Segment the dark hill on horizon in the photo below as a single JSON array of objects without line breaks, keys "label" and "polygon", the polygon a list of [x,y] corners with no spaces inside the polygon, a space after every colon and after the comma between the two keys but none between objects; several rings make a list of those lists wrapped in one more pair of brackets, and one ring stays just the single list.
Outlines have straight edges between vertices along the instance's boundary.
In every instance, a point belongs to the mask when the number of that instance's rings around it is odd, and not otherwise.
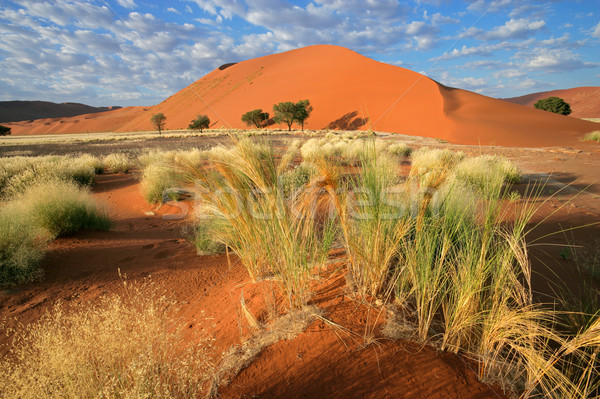
[{"label": "dark hill on horizon", "polygon": [[117,106],[109,107],[95,107],[84,104],[71,102],[62,103],[58,103],[43,101],[0,101],[0,123],[10,122],[27,121],[50,118],[69,117],[118,109],[122,107]]}]

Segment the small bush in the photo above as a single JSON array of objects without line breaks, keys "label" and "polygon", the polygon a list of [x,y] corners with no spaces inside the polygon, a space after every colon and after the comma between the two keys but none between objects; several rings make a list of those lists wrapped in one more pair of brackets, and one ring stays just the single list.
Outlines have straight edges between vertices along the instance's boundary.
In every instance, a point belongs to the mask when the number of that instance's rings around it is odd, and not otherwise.
[{"label": "small bush", "polygon": [[465,158],[458,164],[454,170],[454,175],[460,180],[476,188],[485,194],[490,191],[495,192],[494,186],[501,186],[505,183],[516,183],[520,181],[522,174],[518,167],[508,160],[502,157],[487,155]]},{"label": "small bush", "polygon": [[131,169],[132,165],[131,160],[124,154],[120,154],[114,153],[104,157],[103,161],[103,165],[114,173],[127,173]]},{"label": "small bush", "polygon": [[598,130],[589,133],[585,135],[583,140],[589,141],[593,141],[600,142],[600,130]]},{"label": "small bush", "polygon": [[213,374],[214,367],[208,355],[212,342],[209,334],[191,339],[183,336],[186,328],[177,317],[178,305],[174,300],[166,296],[148,280],[140,283],[126,283],[122,294],[106,295],[95,300],[82,302],[67,308],[59,303],[38,321],[16,334],[10,355],[0,360],[0,391],[3,397],[29,399],[46,397],[65,398],[151,398],[155,397],[172,398],[201,397],[206,384]]},{"label": "small bush", "polygon": [[572,112],[569,104],[561,98],[552,96],[554,97],[550,97],[538,100],[534,105],[535,108],[538,109],[564,115],[568,115]]},{"label": "small bush", "polygon": [[192,230],[190,236],[190,238],[196,249],[199,255],[212,255],[222,253],[225,251],[225,247],[222,243],[215,241],[214,237],[209,232],[211,228],[207,225],[211,221],[204,219],[198,219],[192,226]]}]

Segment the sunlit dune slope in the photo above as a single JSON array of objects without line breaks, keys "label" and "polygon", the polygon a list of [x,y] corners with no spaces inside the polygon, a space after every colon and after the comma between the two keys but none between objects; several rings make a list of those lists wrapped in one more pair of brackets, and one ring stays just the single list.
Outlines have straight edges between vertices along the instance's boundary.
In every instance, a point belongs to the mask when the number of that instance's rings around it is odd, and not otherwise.
[{"label": "sunlit dune slope", "polygon": [[208,114],[214,127],[244,128],[240,115],[256,107],[272,113],[272,105],[276,102],[309,99],[315,110],[305,125],[311,129],[335,128],[344,129],[367,129],[438,138],[457,143],[529,146],[568,145],[579,139],[583,134],[597,127],[591,123],[523,107],[458,89],[447,88],[424,76],[406,69],[378,62],[341,47],[326,45],[317,45],[249,60],[217,69],[121,127],[119,131],[151,130],[150,113],[163,112],[167,117],[166,129],[185,128],[197,114]]}]

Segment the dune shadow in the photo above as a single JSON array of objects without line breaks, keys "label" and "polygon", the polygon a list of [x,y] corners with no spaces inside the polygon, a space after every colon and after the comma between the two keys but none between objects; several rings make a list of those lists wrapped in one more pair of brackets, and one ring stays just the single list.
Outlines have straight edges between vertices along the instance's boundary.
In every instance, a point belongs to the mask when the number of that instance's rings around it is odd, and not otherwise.
[{"label": "dune shadow", "polygon": [[357,117],[359,111],[354,111],[344,115],[328,124],[324,129],[341,130],[356,130],[365,125],[366,125],[370,118],[365,118]]}]

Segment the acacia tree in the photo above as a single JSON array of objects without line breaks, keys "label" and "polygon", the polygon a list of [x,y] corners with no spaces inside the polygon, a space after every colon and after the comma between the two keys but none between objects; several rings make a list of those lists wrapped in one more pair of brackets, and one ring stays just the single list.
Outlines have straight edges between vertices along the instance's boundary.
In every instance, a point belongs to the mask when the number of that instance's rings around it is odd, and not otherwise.
[{"label": "acacia tree", "polygon": [[309,100],[300,100],[295,105],[296,109],[295,118],[296,121],[301,124],[302,132],[304,128],[304,122],[310,115],[313,109],[311,105]]},{"label": "acacia tree", "polygon": [[286,123],[288,126],[288,131],[291,131],[291,127],[294,122],[298,122],[302,127],[303,130],[305,120],[309,117],[313,109],[308,100],[301,100],[297,103],[289,102],[284,102],[273,105],[274,117],[274,121],[277,123]]},{"label": "acacia tree", "polygon": [[288,126],[288,131],[291,131],[291,127],[295,120],[295,116],[296,106],[293,102],[283,102],[273,105],[274,121],[277,123],[286,123]]},{"label": "acacia tree", "polygon": [[11,133],[11,129],[12,128],[1,125],[0,126],[0,136],[10,135]]},{"label": "acacia tree", "polygon": [[549,97],[547,98],[538,100],[534,105],[535,108],[547,111],[564,115],[568,115],[572,112],[569,104],[561,98],[557,97]]},{"label": "acacia tree", "polygon": [[158,132],[160,135],[163,129],[164,131],[166,121],[166,117],[163,113],[159,113],[157,114],[153,114],[151,118],[151,122],[153,126]]},{"label": "acacia tree", "polygon": [[198,130],[202,133],[203,129],[208,129],[210,125],[210,120],[208,116],[206,115],[198,115],[196,119],[192,120],[188,127],[190,129],[194,130]]},{"label": "acacia tree", "polygon": [[254,125],[256,128],[260,128],[266,125],[269,118],[269,113],[261,111],[263,109],[253,109],[255,110],[249,111],[242,115],[241,119],[246,125],[250,126]]}]

